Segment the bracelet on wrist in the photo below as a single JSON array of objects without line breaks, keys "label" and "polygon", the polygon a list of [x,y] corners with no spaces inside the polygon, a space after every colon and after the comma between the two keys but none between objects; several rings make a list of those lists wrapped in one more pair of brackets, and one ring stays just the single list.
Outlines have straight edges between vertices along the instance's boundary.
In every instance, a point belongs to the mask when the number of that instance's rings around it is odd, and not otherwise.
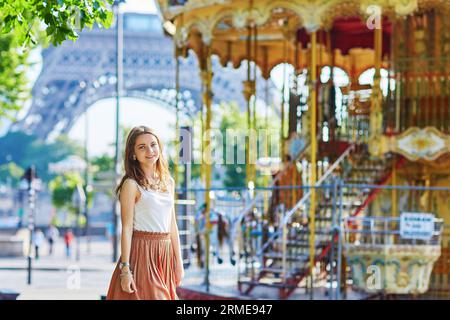
[{"label": "bracelet on wrist", "polygon": [[122,268],[126,267],[130,268],[130,263],[128,262],[120,262],[119,265],[119,269],[124,269]]},{"label": "bracelet on wrist", "polygon": [[124,272],[120,273],[120,277],[128,276],[128,275],[132,276],[133,275],[131,271],[127,272]]}]

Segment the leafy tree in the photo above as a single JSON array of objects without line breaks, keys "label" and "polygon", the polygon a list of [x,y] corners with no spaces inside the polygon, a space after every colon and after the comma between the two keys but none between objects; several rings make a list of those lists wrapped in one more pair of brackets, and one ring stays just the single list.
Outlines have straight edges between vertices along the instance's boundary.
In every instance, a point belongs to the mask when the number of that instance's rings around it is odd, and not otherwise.
[{"label": "leafy tree", "polygon": [[72,197],[77,187],[77,184],[83,184],[81,176],[77,173],[68,173],[55,177],[49,184],[49,188],[52,193],[52,204],[57,208],[66,208],[72,211],[76,210],[72,203]]},{"label": "leafy tree", "polygon": [[97,174],[99,173],[108,172],[112,172],[114,169],[114,157],[111,156],[107,154],[103,154],[103,155],[93,158],[91,164],[93,168],[94,172],[94,180],[98,180]]},{"label": "leafy tree", "polygon": [[[103,155],[92,158],[91,162],[91,168],[93,176],[93,180],[95,184],[99,183],[101,185],[106,182],[107,183],[112,181],[114,174],[114,167],[115,161],[114,156],[107,153],[104,153]],[[119,137],[121,140],[119,141],[119,161],[120,161],[119,165],[122,173],[124,170],[123,159],[120,159],[123,155],[125,150],[125,146],[126,140],[128,134],[132,128],[121,125],[119,128]],[[103,191],[110,197],[114,197],[114,192],[115,186],[111,186],[107,191]],[[109,145],[114,148],[115,144],[114,142]]]},{"label": "leafy tree", "polygon": [[[22,132],[11,132],[0,138],[0,166],[7,164],[13,163],[24,170],[34,163],[39,178],[47,183],[54,175],[48,171],[48,164],[60,161],[71,155],[83,156],[82,148],[76,142],[72,141],[66,136],[61,136],[52,143],[47,143],[33,135],[29,135]],[[3,180],[2,174],[0,179]]]},{"label": "leafy tree", "polygon": [[11,162],[0,165],[0,181],[5,181],[6,183],[9,179],[12,184],[13,185],[17,185],[23,175],[25,171],[25,170],[13,162]]},{"label": "leafy tree", "polygon": [[27,57],[28,59],[28,53],[17,49],[17,42],[14,33],[6,35],[0,35],[0,119],[5,117],[13,120],[15,114],[29,97],[29,89],[27,86],[26,70],[28,66]]},{"label": "leafy tree", "polygon": [[[247,115],[239,107],[236,103],[222,103],[220,106],[220,112],[218,113],[219,123],[218,127],[220,128],[224,141],[226,141],[226,129],[241,130],[246,130],[247,126]],[[246,169],[246,164],[239,164],[235,160],[233,164],[226,164],[224,186],[229,187],[245,187]],[[264,117],[257,114],[256,119],[257,129],[268,129],[272,128],[275,129],[279,128],[279,121],[275,118],[270,118],[267,123],[268,127],[266,127],[266,122]],[[240,144],[238,143],[233,146],[235,155],[245,154],[245,144]],[[256,185],[262,185],[264,179],[260,176],[256,176]],[[228,151],[224,147],[224,160],[227,157],[226,152]]]},{"label": "leafy tree", "polygon": [[[85,184],[79,173],[74,172],[70,172],[58,176],[53,179],[49,184],[49,188],[51,192],[52,199],[52,203],[56,208],[68,211],[70,213],[69,217],[69,221],[66,221],[65,224],[72,224],[75,219],[76,222],[76,214],[79,209],[78,204],[73,204],[73,197],[77,190],[77,185],[82,186]],[[86,224],[86,218],[80,212],[79,219],[79,225],[82,226]],[[93,196],[93,192],[89,192],[87,196],[88,196],[88,205],[92,204]]]},{"label": "leafy tree", "polygon": [[25,0],[0,0],[0,126],[2,118],[14,119],[16,113],[30,97],[30,90],[26,76],[26,71],[29,66],[28,57],[29,50],[39,45],[47,46],[49,42],[57,46],[67,39],[75,41],[78,37],[78,32],[87,27],[92,28],[95,23],[106,28],[110,27],[113,16],[111,8],[112,0]]},{"label": "leafy tree", "polygon": [[[244,129],[247,127],[246,114],[241,111],[235,103],[231,103],[227,104],[223,103],[221,105],[221,109],[227,111],[221,115],[219,127],[222,133],[222,136],[226,139],[226,129],[232,129],[236,130],[240,129]],[[224,183],[224,187],[240,187],[245,186],[246,164],[238,164],[233,162],[233,164],[226,164],[225,172],[226,171]],[[241,144],[237,144],[233,146],[235,155],[245,154],[245,145]],[[224,158],[226,159],[228,150],[224,149]]]},{"label": "leafy tree", "polygon": [[110,26],[113,17],[113,13],[110,7],[114,0],[49,0],[45,1],[39,0],[0,0],[0,32],[6,34],[15,31],[20,45],[37,44],[36,29],[43,26],[46,32],[46,36],[52,44],[57,45],[68,39],[75,40],[78,38],[78,32],[86,27],[92,28],[95,23],[107,28]]},{"label": "leafy tree", "polygon": [[[222,135],[224,144],[227,138],[226,133],[226,129],[245,131],[247,127],[247,116],[235,102],[223,102],[219,105],[213,105],[213,116],[211,126],[213,130],[220,130]],[[237,163],[229,164],[225,163],[227,150],[224,145],[223,152],[223,165],[216,164],[212,166],[212,175],[213,185],[218,186],[222,185],[217,181],[221,169],[225,170],[222,186],[229,187],[245,187],[246,165]],[[201,127],[201,114],[200,111],[192,121],[192,125],[194,134],[193,138],[194,148],[197,152],[201,151],[202,132]],[[191,178],[194,180],[200,178],[202,168],[200,164],[191,164]],[[279,119],[276,117],[270,117],[267,123],[267,129],[279,130]],[[266,121],[264,115],[257,114],[257,129],[266,129]],[[245,144],[238,144],[234,145],[234,155],[241,155],[245,154]],[[257,176],[256,185],[263,185],[263,176]],[[213,149],[215,144],[219,142],[212,137]]]}]

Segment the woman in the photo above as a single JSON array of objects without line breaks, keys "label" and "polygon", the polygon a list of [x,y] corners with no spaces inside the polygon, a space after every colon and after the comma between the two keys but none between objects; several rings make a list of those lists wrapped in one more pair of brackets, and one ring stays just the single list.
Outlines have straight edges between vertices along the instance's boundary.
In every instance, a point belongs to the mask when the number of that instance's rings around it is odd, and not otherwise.
[{"label": "woman", "polygon": [[178,299],[175,288],[180,285],[184,274],[179,237],[174,207],[174,181],[170,175],[167,162],[163,155],[163,147],[159,138],[155,131],[144,126],[140,126],[132,129],[128,136],[125,151],[125,174],[116,190],[120,200],[122,225],[121,248],[121,257],[113,273],[106,299],[111,300],[115,299],[174,300]]}]

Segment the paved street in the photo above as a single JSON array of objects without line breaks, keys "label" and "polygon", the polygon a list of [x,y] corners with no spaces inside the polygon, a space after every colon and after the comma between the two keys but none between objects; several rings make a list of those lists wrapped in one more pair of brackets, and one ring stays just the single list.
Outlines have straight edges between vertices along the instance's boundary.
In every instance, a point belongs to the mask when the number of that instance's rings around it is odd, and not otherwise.
[{"label": "paved street", "polygon": [[[9,289],[20,293],[19,299],[33,299],[65,300],[82,299],[97,300],[106,293],[115,264],[111,261],[112,257],[112,244],[104,238],[95,238],[91,240],[90,251],[84,238],[80,246],[80,261],[75,261],[76,243],[73,248],[71,259],[66,258],[64,244],[62,239],[57,243],[52,256],[48,256],[48,248],[46,244],[42,249],[40,260],[33,260],[32,284],[27,286],[27,257],[0,258],[0,290]],[[211,267],[211,292],[217,295],[230,296],[238,295],[236,288],[236,272],[227,261],[220,265],[212,258]],[[191,289],[203,291],[204,270],[198,269],[194,262],[186,271],[183,286]]]},{"label": "paved street", "polygon": [[[7,289],[19,292],[18,300],[99,300],[101,296],[106,294],[111,276],[115,265],[112,261],[112,244],[104,238],[97,237],[92,239],[89,249],[87,242],[83,239],[80,246],[80,261],[75,261],[76,243],[72,252],[72,258],[67,259],[65,255],[65,248],[62,238],[56,245],[53,256],[48,256],[48,246],[44,246],[39,260],[33,260],[32,284],[27,286],[27,262],[26,257],[16,258],[0,258],[0,290]],[[210,278],[210,293],[217,296],[244,299],[278,299],[278,289],[262,287],[253,289],[251,297],[241,295],[237,289],[237,269],[231,265],[224,254],[224,262],[219,265],[213,256],[211,257]],[[205,293],[205,271],[197,267],[194,257],[192,264],[186,270],[182,288]],[[289,299],[310,299],[301,287]],[[318,289],[315,293],[315,299],[328,299],[324,289]],[[360,299],[361,296],[350,291],[347,299]]]},{"label": "paved street", "polygon": [[80,246],[80,261],[75,260],[76,245],[73,247],[71,259],[66,258],[64,244],[62,240],[56,244],[54,252],[52,256],[48,256],[48,247],[44,246],[39,260],[33,260],[32,284],[27,286],[27,262],[26,257],[18,258],[0,258],[0,289],[10,289],[20,293],[19,299],[100,299],[100,296],[106,292],[112,272],[114,268],[115,264],[111,262],[111,244],[104,239],[92,239],[89,252],[87,243],[83,241]]}]

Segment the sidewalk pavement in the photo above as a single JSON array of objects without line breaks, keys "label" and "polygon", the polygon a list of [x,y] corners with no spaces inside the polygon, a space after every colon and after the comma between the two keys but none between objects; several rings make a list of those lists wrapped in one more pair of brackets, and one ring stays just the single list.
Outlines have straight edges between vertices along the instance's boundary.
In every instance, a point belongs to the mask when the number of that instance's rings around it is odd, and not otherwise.
[{"label": "sidewalk pavement", "polygon": [[[55,243],[53,255],[48,255],[48,244],[44,245],[40,250],[40,259],[32,259],[32,285],[27,285],[28,273],[28,264],[27,257],[0,257],[0,290],[12,290],[20,293],[18,299],[33,300],[41,299],[56,300],[76,300],[80,299],[99,300],[101,296],[106,294],[112,274],[116,264],[112,262],[112,244],[105,238],[92,238],[89,249],[85,238],[80,241],[80,260],[76,261],[75,257],[77,248],[75,242],[72,248],[72,255],[70,259],[65,256],[65,246],[62,239]],[[235,268],[224,262],[221,266],[212,261],[210,273],[211,288],[210,293],[221,296],[232,297],[238,296]],[[185,277],[181,287],[192,290],[205,291],[204,283],[205,271],[197,267],[194,260],[185,271]],[[233,271],[229,272],[231,267]]]},{"label": "sidewalk pavement", "polygon": [[112,245],[106,238],[92,238],[90,246],[84,238],[80,243],[80,260],[76,261],[77,242],[73,242],[71,258],[66,258],[65,245],[62,239],[55,243],[53,255],[48,255],[48,247],[46,243],[40,250],[40,259],[32,259],[31,285],[27,285],[28,273],[28,264],[27,257],[0,257],[0,290],[5,289],[12,290],[20,293],[17,299],[34,300],[40,299],[57,300],[76,300],[81,299],[98,300],[106,293],[115,264],[112,260]]},{"label": "sidewalk pavement", "polygon": [[[65,246],[62,239],[55,244],[53,256],[48,256],[48,246],[41,248],[40,259],[32,261],[32,285],[27,285],[28,273],[26,257],[20,257],[0,258],[0,290],[12,290],[20,293],[18,300],[100,300],[102,296],[106,294],[115,265],[112,261],[112,244],[105,238],[93,238],[89,249],[85,238],[80,242],[80,261],[75,261],[76,243],[72,249],[72,256],[69,260],[65,255]],[[198,267],[194,256],[189,267],[185,271],[185,275],[181,289],[186,289],[180,297],[182,299],[209,299],[206,294],[211,294],[222,298],[245,299],[278,299],[278,290],[274,288],[260,287],[253,290],[251,296],[242,296],[237,288],[237,267],[231,265],[227,259],[220,265],[212,255],[211,260],[209,281],[210,285],[208,293],[204,284],[205,276],[205,270]],[[309,296],[303,288],[299,288],[289,299],[294,300],[308,300]],[[314,299],[330,299],[325,294],[326,290],[322,288],[315,291]],[[360,299],[363,297],[356,293],[349,292],[346,299]]]},{"label": "sidewalk pavement", "polygon": [[[66,249],[62,239],[54,245],[53,254],[49,256],[48,249],[48,244],[44,245],[40,250],[40,259],[33,258],[32,263],[32,269],[44,271],[56,271],[67,270],[67,268],[74,265],[78,265],[81,270],[88,271],[100,271],[111,270],[115,265],[112,261],[112,245],[107,239],[103,238],[92,238],[89,245],[85,238],[80,241],[80,261],[76,260],[77,245],[75,242],[72,246],[70,258],[66,256]],[[27,270],[28,263],[27,256],[21,257],[0,257],[0,270]]]}]

